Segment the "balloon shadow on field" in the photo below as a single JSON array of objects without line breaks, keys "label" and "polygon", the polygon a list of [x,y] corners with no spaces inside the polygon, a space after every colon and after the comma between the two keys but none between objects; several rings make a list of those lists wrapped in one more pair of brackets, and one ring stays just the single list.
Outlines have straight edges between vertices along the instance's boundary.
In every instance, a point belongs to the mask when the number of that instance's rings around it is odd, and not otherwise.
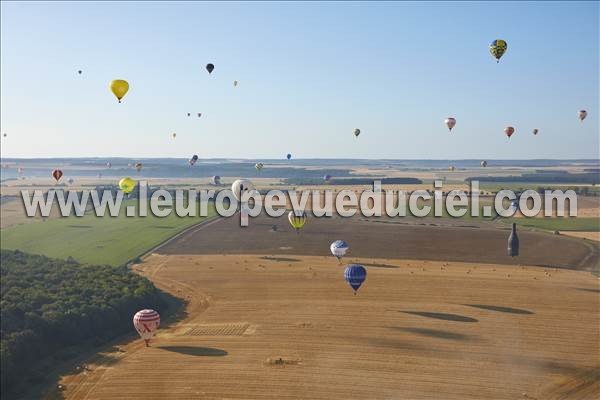
[{"label": "balloon shadow on field", "polygon": [[478,320],[474,318],[464,316],[455,314],[443,313],[430,312],[418,311],[400,311],[407,314],[420,316],[430,318],[442,320],[458,322],[471,323],[478,322]]},{"label": "balloon shadow on field", "polygon": [[450,340],[460,341],[464,341],[471,340],[470,336],[464,334],[442,330],[422,328],[408,327],[396,327],[390,326],[389,329],[411,333],[423,336],[436,338]]},{"label": "balloon shadow on field", "polygon": [[594,293],[600,293],[600,289],[590,288],[575,288],[576,290],[581,291],[589,292]]},{"label": "balloon shadow on field", "polygon": [[224,356],[229,355],[227,351],[221,349],[206,347],[182,346],[160,346],[156,348],[168,351],[187,355],[196,356],[207,356],[211,357],[220,356]]},{"label": "balloon shadow on field", "polygon": [[535,313],[528,310],[508,307],[491,305],[477,304],[462,304],[465,306],[492,311],[516,314],[523,314],[530,315]]}]

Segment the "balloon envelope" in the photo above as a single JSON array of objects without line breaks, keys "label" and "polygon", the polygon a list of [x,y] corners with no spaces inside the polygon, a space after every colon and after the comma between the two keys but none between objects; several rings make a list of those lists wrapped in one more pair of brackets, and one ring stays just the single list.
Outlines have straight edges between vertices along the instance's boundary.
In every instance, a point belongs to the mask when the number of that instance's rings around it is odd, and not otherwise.
[{"label": "balloon envelope", "polygon": [[330,249],[331,253],[339,260],[346,254],[349,249],[349,245],[345,241],[341,240],[337,240],[332,243],[331,242]]},{"label": "balloon envelope", "polygon": [[241,201],[242,197],[243,194],[247,192],[251,192],[255,190],[255,188],[253,184],[250,180],[246,179],[240,179],[235,181],[234,181],[232,185],[232,191],[234,195],[235,198],[239,201]]},{"label": "balloon envelope", "polygon": [[506,51],[507,49],[507,42],[501,39],[497,39],[492,42],[489,47],[490,52],[496,59],[498,63],[500,59]]},{"label": "balloon envelope", "polygon": [[221,177],[217,175],[216,175],[212,177],[212,183],[215,185],[220,185],[221,183]]},{"label": "balloon envelope", "polygon": [[452,117],[449,117],[445,119],[445,123],[449,130],[451,131],[452,129],[456,124],[456,119]]},{"label": "balloon envelope", "polygon": [[127,81],[123,80],[113,80],[110,84],[110,89],[112,92],[117,98],[119,102],[120,104],[122,99],[125,96],[129,89],[129,85]]},{"label": "balloon envelope", "polygon": [[206,69],[209,73],[210,74],[211,74],[215,67],[214,66],[212,63],[210,63],[206,65]]},{"label": "balloon envelope", "polygon": [[510,138],[513,134],[515,131],[514,127],[510,126],[509,126],[504,129],[504,133]]},{"label": "balloon envelope", "polygon": [[299,230],[303,228],[306,223],[307,219],[307,216],[305,212],[301,211],[290,211],[288,215],[288,219],[293,228],[298,232]]},{"label": "balloon envelope", "polygon": [[287,160],[289,160],[293,157],[292,156],[289,152],[286,156]]},{"label": "balloon envelope", "polygon": [[63,176],[63,172],[59,169],[55,169],[52,171],[52,175],[54,179],[58,182],[61,178]]},{"label": "balloon envelope", "polygon": [[358,137],[359,136],[361,132],[360,129],[356,128],[355,127],[354,132],[355,137]]},{"label": "balloon envelope", "polygon": [[356,292],[360,287],[365,280],[367,274],[366,270],[362,265],[356,264],[351,264],[346,267],[344,274],[344,278],[352,288],[356,295]]},{"label": "balloon envelope", "polygon": [[159,313],[153,310],[149,309],[144,309],[136,313],[133,318],[133,323],[134,327],[143,340],[148,344],[150,340],[154,335],[160,324],[160,317]]},{"label": "balloon envelope", "polygon": [[120,180],[118,185],[121,190],[126,194],[128,194],[132,192],[136,185],[136,181],[129,177],[125,177]]},{"label": "balloon envelope", "polygon": [[585,110],[581,110],[578,112],[578,116],[581,121],[583,121],[587,116],[587,111]]}]

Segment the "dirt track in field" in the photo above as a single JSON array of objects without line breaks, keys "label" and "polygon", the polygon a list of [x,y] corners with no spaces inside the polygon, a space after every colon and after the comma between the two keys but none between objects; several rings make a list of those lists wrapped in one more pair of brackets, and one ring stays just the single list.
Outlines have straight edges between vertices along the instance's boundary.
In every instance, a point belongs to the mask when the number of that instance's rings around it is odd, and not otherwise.
[{"label": "dirt track in field", "polygon": [[212,225],[209,232],[205,230],[194,230],[158,249],[159,254],[274,254],[329,255],[329,244],[335,240],[343,239],[350,243],[352,255],[364,257],[406,259],[424,259],[429,260],[540,266],[591,270],[598,262],[598,246],[578,239],[525,230],[519,230],[521,252],[518,258],[507,257],[508,226],[501,224],[483,223],[476,220],[397,218],[366,218],[362,217],[346,218],[337,217],[325,218],[311,218],[299,234],[295,233],[288,223],[287,214],[277,219],[264,215],[251,219],[248,227],[240,227],[239,215],[224,219]]},{"label": "dirt track in field", "polygon": [[67,389],[60,393],[67,399],[461,399],[591,399],[600,389],[598,344],[600,324],[598,279],[586,272],[545,268],[388,259],[350,258],[346,261],[362,262],[368,269],[368,278],[356,297],[343,279],[343,268],[331,257],[309,257],[293,255],[155,255],[134,268],[161,288],[187,300],[187,319],[161,330],[148,349],[138,340],[107,351],[89,361],[90,371],[64,377],[61,382]]}]

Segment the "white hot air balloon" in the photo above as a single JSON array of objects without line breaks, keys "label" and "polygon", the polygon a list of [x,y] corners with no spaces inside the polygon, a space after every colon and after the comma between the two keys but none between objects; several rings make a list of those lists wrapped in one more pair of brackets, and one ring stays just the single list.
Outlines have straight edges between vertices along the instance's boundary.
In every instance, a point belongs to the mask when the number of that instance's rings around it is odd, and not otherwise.
[{"label": "white hot air balloon", "polygon": [[456,124],[456,119],[452,117],[449,117],[445,119],[445,123],[449,130],[450,131],[453,129]]},{"label": "white hot air balloon", "polygon": [[251,192],[255,191],[255,188],[253,184],[250,180],[246,179],[239,179],[233,182],[231,190],[232,190],[233,194],[238,201],[241,201],[242,197],[242,195],[246,192]]},{"label": "white hot air balloon", "polygon": [[146,346],[148,346],[150,340],[154,335],[160,324],[160,315],[156,311],[149,309],[144,309],[136,313],[133,318],[133,324],[136,330],[141,337],[145,342]]},{"label": "white hot air balloon", "polygon": [[345,241],[341,240],[337,240],[332,243],[331,242],[330,249],[332,254],[341,262],[342,257],[346,254],[349,249],[349,245]]},{"label": "white hot air balloon", "polygon": [[587,117],[587,111],[585,110],[581,110],[578,112],[578,116],[581,122],[582,121]]}]

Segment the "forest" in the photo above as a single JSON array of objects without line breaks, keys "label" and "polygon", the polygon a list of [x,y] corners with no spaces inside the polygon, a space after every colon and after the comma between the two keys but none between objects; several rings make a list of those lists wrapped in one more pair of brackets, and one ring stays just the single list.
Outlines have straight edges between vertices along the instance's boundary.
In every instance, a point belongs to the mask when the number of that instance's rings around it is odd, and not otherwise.
[{"label": "forest", "polygon": [[1,278],[1,343],[0,347],[2,378],[2,396],[8,395],[21,387],[42,382],[46,377],[46,372],[49,365],[76,355],[83,349],[103,344],[120,335],[133,331],[132,318],[135,312],[144,308],[151,308],[161,312],[168,306],[167,298],[148,280],[133,273],[126,266],[90,265],[80,264],[73,259],[61,260],[15,251],[2,250],[0,254]]}]

